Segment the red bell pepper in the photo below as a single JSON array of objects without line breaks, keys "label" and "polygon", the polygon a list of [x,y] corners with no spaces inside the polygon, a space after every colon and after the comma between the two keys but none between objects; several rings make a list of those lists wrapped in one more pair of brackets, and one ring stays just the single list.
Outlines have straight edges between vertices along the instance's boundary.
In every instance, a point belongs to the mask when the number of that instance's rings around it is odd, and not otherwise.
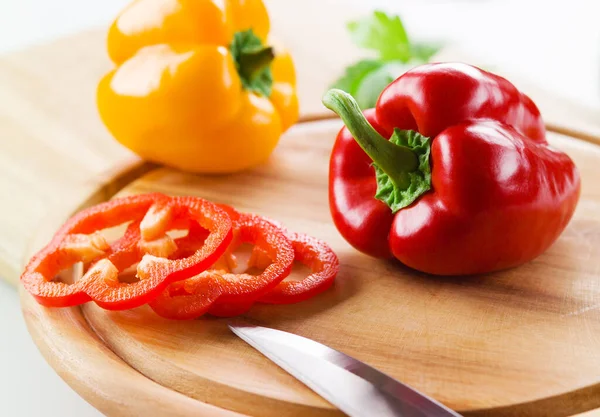
[{"label": "red bell pepper", "polygon": [[[161,292],[168,284],[200,273],[214,263],[225,251],[232,239],[231,221],[227,213],[214,204],[202,199],[189,197],[178,197],[170,198],[162,194],[154,193],[116,199],[81,211],[66,222],[48,245],[32,257],[21,277],[22,286],[42,305],[53,307],[63,307],[81,304],[91,300],[106,309],[116,310],[134,308],[147,303]],[[209,231],[202,246],[184,259],[167,259],[162,252],[169,242],[166,232],[181,219],[191,219]],[[93,263],[82,278],[71,284],[54,281],[56,274],[78,262]],[[123,237],[110,246],[97,232],[132,221]],[[119,271],[140,260],[137,269],[138,282],[128,283],[118,281]],[[143,236],[157,240],[146,241]],[[177,247],[171,244],[173,251]]]},{"label": "red bell pepper", "polygon": [[340,115],[346,125],[339,133],[331,155],[329,192],[331,213],[336,226],[345,239],[357,249],[375,257],[396,258],[409,267],[431,274],[448,275],[484,273],[516,266],[533,259],[546,250],[560,235],[572,217],[580,196],[580,178],[577,168],[567,155],[551,147],[546,141],[543,120],[535,104],[504,78],[465,64],[444,63],[423,65],[407,72],[389,85],[381,94],[376,107],[363,114],[350,96],[339,90],[330,90],[323,99],[325,105]]}]

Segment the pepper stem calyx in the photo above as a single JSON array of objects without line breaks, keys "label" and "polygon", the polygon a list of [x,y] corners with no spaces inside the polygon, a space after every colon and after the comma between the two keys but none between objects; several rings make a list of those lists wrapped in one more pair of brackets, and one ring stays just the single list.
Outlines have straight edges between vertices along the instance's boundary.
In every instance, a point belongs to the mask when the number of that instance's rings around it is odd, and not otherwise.
[{"label": "pepper stem calyx", "polygon": [[248,90],[267,97],[271,95],[273,80],[271,69],[271,64],[275,57],[274,49],[272,47],[263,45],[261,40],[251,29],[238,32],[234,34],[233,42],[230,44],[229,49],[234,59],[236,67],[244,88]]},{"label": "pepper stem calyx", "polygon": [[351,95],[341,90],[333,89],[327,92],[323,98],[324,105],[339,115],[358,144],[373,161],[377,179],[377,191],[375,198],[383,201],[395,212],[409,205],[431,188],[431,176],[429,160],[431,144],[431,140],[415,131],[395,129],[392,137],[388,140],[378,133],[367,120],[356,102]]}]

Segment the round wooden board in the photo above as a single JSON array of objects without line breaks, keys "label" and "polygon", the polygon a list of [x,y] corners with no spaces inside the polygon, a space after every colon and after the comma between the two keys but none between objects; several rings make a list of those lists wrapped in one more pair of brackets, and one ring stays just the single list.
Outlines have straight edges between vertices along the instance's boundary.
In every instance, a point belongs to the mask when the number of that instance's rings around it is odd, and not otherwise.
[{"label": "round wooden board", "polygon": [[[355,251],[342,239],[330,220],[327,198],[328,159],[339,120],[300,125],[288,132],[268,164],[243,174],[216,177],[192,176],[166,169],[155,170],[125,188],[120,195],[152,191],[200,196],[278,219],[291,229],[327,240],[340,256],[341,270],[333,289],[309,301],[289,306],[256,305],[246,316],[262,324],[312,338],[366,362],[467,415],[512,416],[568,416],[600,407],[600,187],[596,181],[599,173],[600,147],[569,137],[549,133],[550,142],[573,156],[583,176],[583,194],[574,219],[556,244],[537,260],[506,272],[465,278],[438,278],[412,272],[398,264],[369,258]],[[226,319],[204,318],[184,323],[160,319],[147,307],[125,312],[107,312],[90,303],[81,309],[51,310],[38,306],[28,294],[21,292],[25,319],[38,346],[58,372],[83,396],[108,415],[144,414],[152,404],[173,404],[173,413],[157,406],[150,415],[183,415],[334,416],[340,412],[228,331]],[[58,225],[49,225],[40,238],[46,240]],[[126,402],[128,413],[118,408]]]}]

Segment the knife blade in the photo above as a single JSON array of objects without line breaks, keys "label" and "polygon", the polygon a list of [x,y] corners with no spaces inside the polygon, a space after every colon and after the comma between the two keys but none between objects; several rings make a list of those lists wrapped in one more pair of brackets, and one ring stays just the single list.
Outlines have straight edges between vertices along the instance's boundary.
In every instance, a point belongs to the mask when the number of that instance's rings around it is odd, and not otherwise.
[{"label": "knife blade", "polygon": [[373,416],[388,417],[396,416],[409,417],[461,417],[459,414],[440,403],[374,368],[350,356],[310,339],[284,331],[244,323],[239,321],[229,324],[229,328],[239,337],[332,404],[351,417],[369,417]]}]

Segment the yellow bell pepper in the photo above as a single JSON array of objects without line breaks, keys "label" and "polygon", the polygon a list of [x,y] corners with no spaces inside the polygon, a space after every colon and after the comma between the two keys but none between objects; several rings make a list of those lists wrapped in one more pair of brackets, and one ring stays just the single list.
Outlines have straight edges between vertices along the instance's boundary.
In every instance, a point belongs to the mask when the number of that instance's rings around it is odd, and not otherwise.
[{"label": "yellow bell pepper", "polygon": [[115,139],[145,159],[190,172],[203,173],[225,173],[239,171],[265,162],[276,146],[282,133],[298,120],[295,71],[291,56],[283,49],[266,46],[270,28],[269,17],[261,0],[136,0],[123,10],[109,29],[107,45],[109,55],[116,67],[102,78],[97,89],[97,105],[101,119]]}]

